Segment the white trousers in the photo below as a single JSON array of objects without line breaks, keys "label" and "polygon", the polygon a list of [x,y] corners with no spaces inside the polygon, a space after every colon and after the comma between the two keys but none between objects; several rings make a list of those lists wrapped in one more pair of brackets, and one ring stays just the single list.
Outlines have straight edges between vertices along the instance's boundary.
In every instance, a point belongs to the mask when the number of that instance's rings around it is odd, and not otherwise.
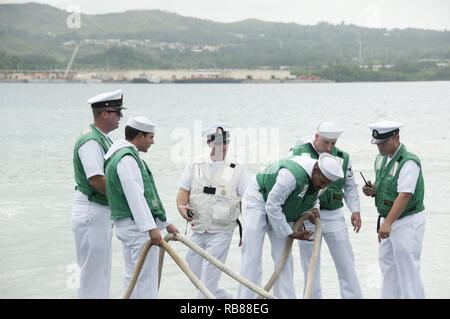
[{"label": "white trousers", "polygon": [[[208,261],[192,250],[189,250],[186,257],[186,261],[190,268],[212,294],[218,299],[230,299],[231,295],[224,289],[218,287],[218,285],[222,272]],[[232,238],[233,232],[206,233],[193,233],[189,239],[206,251],[211,255],[225,264]],[[199,290],[197,297],[199,299],[204,299],[205,297]]]},{"label": "white trousers", "polygon": [[[362,299],[362,293],[355,269],[354,256],[349,238],[348,231],[342,209],[332,210],[321,210],[321,225],[323,238],[326,242],[335,265],[338,277],[342,299]],[[309,265],[313,250],[313,242],[299,240],[300,257],[304,276],[305,289]],[[317,261],[311,296],[314,300],[322,298],[322,293],[320,279],[320,254]],[[304,224],[308,230],[314,230],[314,225],[307,221]],[[327,220],[327,215],[332,218]]]},{"label": "white trousers", "polygon": [[[150,239],[148,232],[140,232],[135,222],[129,218],[124,218],[116,221],[116,237],[122,242],[125,267],[124,289],[127,290],[129,285],[143,245],[145,243]],[[134,289],[130,297],[133,299],[156,299],[158,296],[158,270],[159,250],[159,246],[152,246],[149,251],[146,258]]]},{"label": "white trousers", "polygon": [[77,259],[77,261],[80,271],[80,285],[78,289],[78,298],[82,299],[95,298],[105,299],[110,297],[111,260],[112,258],[112,226],[111,215],[109,207],[89,201],[81,195],[77,195],[72,211],[72,229],[74,233]]},{"label": "white trousers", "polygon": [[[420,275],[420,259],[425,228],[425,212],[421,212],[396,220],[392,225],[390,237],[382,240],[379,247],[379,261],[383,278],[381,292],[381,298],[394,299],[421,299],[425,298],[425,294]],[[381,223],[385,220],[381,218]]]},{"label": "white trousers", "polygon": [[[261,287],[262,275],[262,253],[265,234],[268,234],[271,245],[271,253],[274,264],[277,265],[283,253],[288,237],[277,238],[272,231],[268,228],[266,220],[266,214],[263,201],[255,199],[259,194],[251,194],[251,190],[247,189],[243,197],[242,208],[243,206],[243,239],[240,274],[257,285]],[[293,280],[293,261],[291,253],[288,259],[274,286],[274,296],[279,298],[292,299],[296,298],[295,290]],[[257,297],[253,291],[242,285],[238,287],[238,298],[243,299],[252,299]]]}]

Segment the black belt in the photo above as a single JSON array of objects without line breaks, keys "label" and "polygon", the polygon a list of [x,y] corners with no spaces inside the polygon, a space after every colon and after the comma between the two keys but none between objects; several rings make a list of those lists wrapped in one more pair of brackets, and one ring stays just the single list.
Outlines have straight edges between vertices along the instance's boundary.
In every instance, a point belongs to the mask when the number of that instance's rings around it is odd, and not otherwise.
[{"label": "black belt", "polygon": [[236,220],[236,221],[238,225],[239,229],[239,235],[240,237],[239,246],[243,245],[242,244],[242,225],[239,219]]},{"label": "black belt", "polygon": [[377,221],[377,226],[376,231],[378,234],[381,225],[380,224],[382,216],[380,215],[379,214]]}]

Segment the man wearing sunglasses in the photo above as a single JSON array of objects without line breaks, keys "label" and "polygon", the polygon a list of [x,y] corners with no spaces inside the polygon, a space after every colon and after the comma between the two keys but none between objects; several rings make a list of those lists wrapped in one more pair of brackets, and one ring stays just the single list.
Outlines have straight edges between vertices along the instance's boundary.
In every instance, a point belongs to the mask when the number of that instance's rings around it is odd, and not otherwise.
[{"label": "man wearing sunglasses", "polygon": [[[247,173],[244,167],[226,159],[230,138],[231,125],[225,123],[216,123],[203,131],[210,150],[210,161],[200,162],[188,165],[179,180],[179,192],[177,198],[177,207],[182,217],[191,224],[192,235],[190,239],[205,250],[211,255],[224,263],[228,253],[232,238],[233,232],[239,222],[238,217],[241,211],[241,198],[247,186]],[[217,287],[222,272],[192,250],[187,253],[186,259],[190,268],[213,294],[218,298],[223,299],[231,297],[226,290]],[[203,294],[199,292],[197,298],[204,298]]]},{"label": "man wearing sunglasses", "polygon": [[111,247],[112,229],[111,214],[105,192],[104,156],[113,143],[107,134],[119,127],[119,122],[122,116],[123,95],[121,90],[108,92],[97,95],[88,100],[92,110],[94,122],[77,140],[74,147],[73,157],[74,173],[76,184],[75,203],[72,210],[72,227],[75,239],[77,260],[80,271],[80,285],[78,289],[78,295],[79,299],[96,298],[109,298],[110,292],[111,260]]},{"label": "man wearing sunglasses", "polygon": [[379,250],[379,261],[383,278],[381,292],[381,298],[410,299],[419,299],[426,298],[420,275],[420,258],[425,227],[424,202],[424,182],[421,163],[416,155],[408,151],[400,141],[399,131],[402,123],[391,121],[383,121],[369,125],[372,132],[372,143],[377,145],[379,152],[374,165],[376,177],[374,186],[370,181],[363,187],[364,195],[375,198],[375,205],[379,214],[377,226],[378,239],[380,243]]}]

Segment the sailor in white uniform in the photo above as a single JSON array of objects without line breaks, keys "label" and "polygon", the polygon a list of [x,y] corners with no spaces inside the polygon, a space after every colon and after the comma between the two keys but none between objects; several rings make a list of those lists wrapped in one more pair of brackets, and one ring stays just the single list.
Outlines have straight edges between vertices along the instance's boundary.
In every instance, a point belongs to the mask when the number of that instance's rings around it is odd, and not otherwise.
[{"label": "sailor in white uniform", "polygon": [[177,233],[176,227],[168,221],[163,205],[158,194],[152,174],[148,166],[140,157],[139,152],[147,152],[149,148],[154,142],[155,125],[143,116],[130,118],[125,129],[125,140],[119,140],[115,142],[105,156],[106,164],[106,189],[112,218],[115,222],[117,238],[122,242],[125,262],[125,276],[124,285],[127,290],[143,244],[150,239],[153,245],[150,249],[131,297],[137,299],[147,298],[155,299],[158,295],[158,268],[159,246],[163,239],[160,232],[164,228],[171,233]]},{"label": "sailor in white uniform", "polygon": [[[360,205],[358,191],[358,186],[355,180],[349,155],[335,146],[337,140],[344,130],[331,122],[323,122],[318,125],[315,136],[307,142],[295,146],[291,151],[293,155],[297,155],[318,158],[321,153],[330,153],[340,161],[344,174],[344,179],[330,184],[325,192],[320,197],[320,216],[322,231],[322,235],[326,242],[335,265],[340,285],[341,297],[345,299],[362,299],[362,294],[355,268],[354,257],[344,216],[343,203],[344,199],[351,214],[351,223],[355,232],[359,232],[361,226]],[[313,249],[313,242],[299,241],[301,262],[304,275],[305,289],[309,265]],[[311,297],[316,298],[322,298],[322,293],[320,279],[320,254],[316,268]],[[305,228],[314,230],[314,225],[305,221]]]},{"label": "sailor in white uniform", "polygon": [[80,285],[78,291],[78,297],[83,299],[88,298],[110,298],[110,292],[112,223],[110,217],[110,212],[105,194],[104,157],[112,142],[107,134],[117,128],[122,114],[123,97],[121,89],[113,92],[102,93],[88,100],[93,112],[94,122],[86,132],[75,142],[73,158],[76,186],[75,203],[73,207],[71,216],[76,248],[78,265],[80,269]]},{"label": "sailor in white uniform", "polygon": [[372,143],[377,145],[379,152],[374,165],[376,177],[374,186],[370,181],[363,187],[363,191],[366,196],[375,197],[375,204],[379,215],[377,228],[379,244],[379,261],[383,278],[381,292],[381,298],[410,299],[419,299],[426,298],[420,275],[420,260],[425,229],[424,196],[425,189],[421,163],[419,157],[405,149],[405,145],[401,143],[399,134],[402,123],[391,121],[383,121],[368,125],[372,131]]},{"label": "sailor in white uniform", "polygon": [[[230,137],[231,126],[226,123],[217,123],[205,129],[203,133],[211,150],[210,161],[194,163],[187,166],[179,179],[179,192],[177,198],[178,210],[183,218],[190,222],[192,233],[190,239],[214,257],[225,263],[231,242],[234,229],[238,224],[238,218],[241,211],[241,199],[247,186],[248,180],[246,169],[242,166],[226,158]],[[221,271],[193,251],[189,251],[186,257],[186,261],[191,269],[216,298],[224,299],[232,297],[226,290],[218,287]],[[197,298],[204,298],[203,294],[199,292]]]},{"label": "sailor in white uniform", "polygon": [[[301,240],[309,240],[313,232],[302,230],[293,231],[292,227],[294,222],[306,212],[311,210],[315,213],[310,220],[314,221],[318,213],[319,204],[318,197],[322,189],[326,187],[330,182],[344,178],[340,163],[332,155],[324,153],[320,155],[318,160],[302,156],[296,156],[281,160],[270,165],[263,171],[253,177],[243,197],[244,234],[241,263],[241,275],[261,287],[262,273],[262,250],[266,232],[271,243],[271,253],[274,264],[278,265],[285,247],[288,237]],[[293,280],[293,263],[291,253],[274,286],[274,295],[279,298],[290,299],[295,299],[296,295]],[[257,294],[240,284],[238,291],[238,298],[245,299],[255,298]]]}]

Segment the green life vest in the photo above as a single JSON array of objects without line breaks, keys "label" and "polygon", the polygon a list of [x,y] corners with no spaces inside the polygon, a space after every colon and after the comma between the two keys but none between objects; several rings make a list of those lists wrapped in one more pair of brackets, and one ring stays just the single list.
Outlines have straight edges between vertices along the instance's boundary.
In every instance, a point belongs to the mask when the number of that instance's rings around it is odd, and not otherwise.
[{"label": "green life vest", "polygon": [[117,166],[120,160],[125,156],[132,156],[136,161],[140,169],[143,180],[144,188],[144,196],[154,218],[157,218],[162,221],[166,221],[166,216],[165,211],[157,191],[155,183],[151,172],[146,163],[140,159],[138,152],[132,147],[127,147],[119,150],[105,163],[106,183],[106,192],[109,200],[109,204],[111,211],[111,215],[113,220],[129,217],[133,219],[133,216],[122,187],[117,171]]},{"label": "green life vest", "polygon": [[[376,193],[375,198],[375,202],[379,215],[386,217],[392,208],[394,202],[398,195],[397,186],[399,174],[406,161],[413,160],[421,167],[421,163],[419,159],[415,154],[408,152],[405,146],[401,144],[400,148],[386,166],[388,156],[378,155],[375,164],[375,170],[376,176],[375,187]],[[423,211],[425,207],[423,203],[424,197],[424,181],[422,173],[421,169],[414,193],[412,196],[405,209],[399,217],[400,218]]]},{"label": "green life vest", "polygon": [[[337,158],[342,163],[342,167],[344,175],[344,178],[338,180],[330,183],[324,193],[319,197],[320,201],[320,208],[327,210],[334,210],[343,207],[343,202],[344,194],[343,190],[345,183],[346,174],[348,169],[349,161],[349,154],[343,151],[336,147],[333,147],[331,154]],[[292,150],[293,155],[303,156],[307,155],[314,159],[318,159],[319,155],[311,143],[307,143],[294,147]]]},{"label": "green life vest", "polygon": [[107,199],[105,195],[98,192],[91,186],[87,178],[80,158],[78,152],[81,146],[88,141],[93,140],[97,141],[102,148],[105,153],[107,152],[111,145],[111,141],[94,126],[94,125],[90,124],[91,131],[79,137],[74,146],[73,159],[74,172],[75,180],[76,184],[75,189],[86,195],[90,201],[98,203],[104,205],[108,205]]},{"label": "green life vest", "polygon": [[289,170],[294,176],[296,180],[296,185],[295,190],[291,193],[282,206],[282,210],[285,215],[288,222],[295,221],[307,211],[313,207],[319,192],[314,190],[310,177],[301,165],[290,159],[283,159],[268,166],[264,171],[257,174],[256,177],[260,190],[265,202],[267,199],[268,195],[272,189],[276,181],[280,169],[285,168]]}]

